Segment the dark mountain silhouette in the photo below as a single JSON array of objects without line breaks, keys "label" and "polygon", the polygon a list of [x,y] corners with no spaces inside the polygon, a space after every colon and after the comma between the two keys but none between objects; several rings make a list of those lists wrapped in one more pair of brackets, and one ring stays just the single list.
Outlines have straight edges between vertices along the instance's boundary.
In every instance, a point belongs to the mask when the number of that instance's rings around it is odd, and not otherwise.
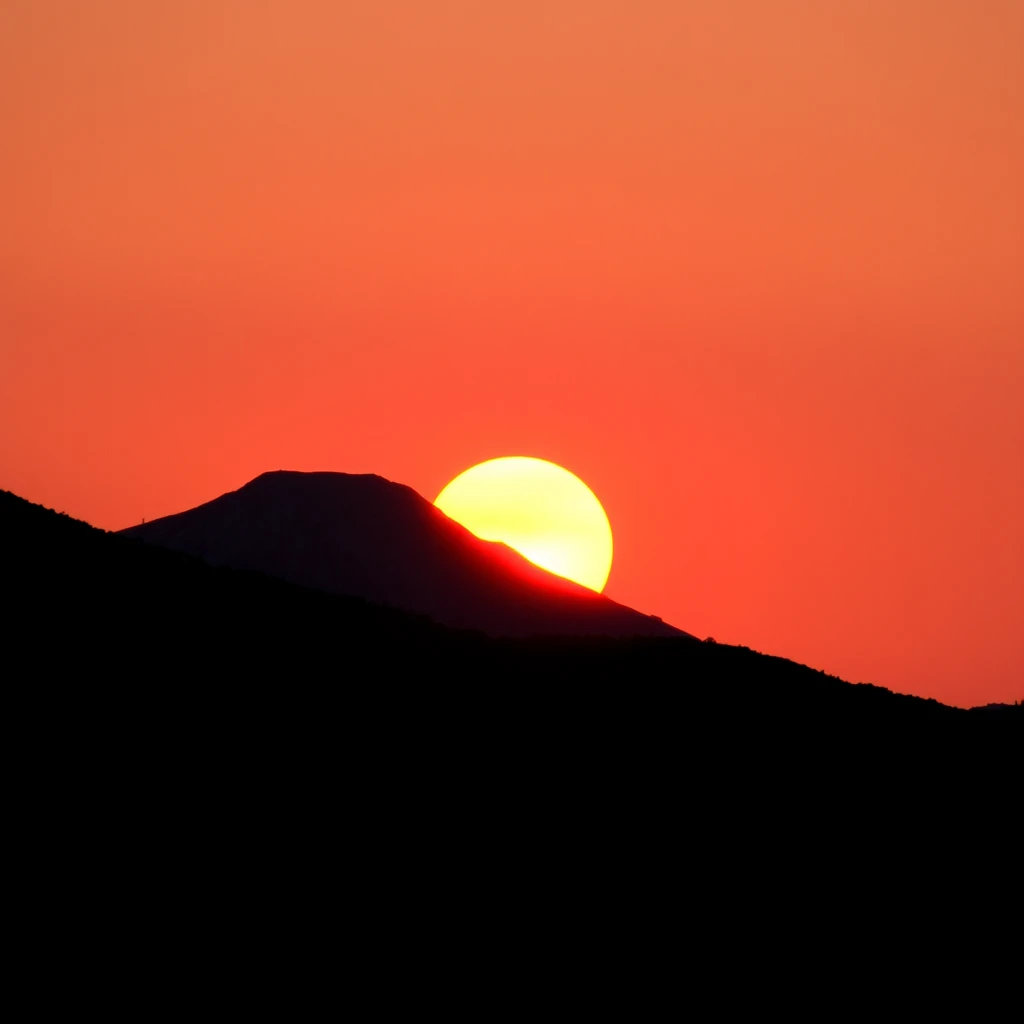
[{"label": "dark mountain silhouette", "polygon": [[[36,673],[44,669],[82,681],[99,671],[108,679],[150,682],[171,678],[187,689],[204,680],[204,700],[212,700],[218,688],[243,684],[251,700],[258,680],[290,681],[305,687],[341,684],[341,702],[356,700],[370,682],[386,688],[399,679],[421,687],[436,680],[473,683],[468,706],[477,711],[502,704],[502,715],[514,721],[529,703],[536,721],[570,715],[580,724],[598,714],[616,720],[616,728],[677,732],[688,722],[707,715],[734,723],[745,718],[757,726],[848,721],[958,720],[968,712],[867,684],[850,684],[816,670],[740,647],[702,642],[683,633],[668,637],[542,636],[532,638],[492,638],[479,631],[448,628],[416,614],[293,584],[260,572],[213,567],[196,557],[95,528],[0,490],[0,561],[7,663]],[[970,714],[990,720],[1024,708],[989,705]],[[407,698],[422,711],[422,695]],[[371,477],[371,487],[393,486]],[[538,696],[533,687],[540,682],[548,687]]]},{"label": "dark mountain silhouette", "polygon": [[92,948],[134,970],[141,983],[168,986],[157,955],[163,947],[178,974],[181,949],[197,949],[244,990],[261,955],[275,972],[291,957],[304,962],[285,977],[306,979],[313,963],[334,979],[339,942],[370,943],[370,977],[386,988],[396,941],[419,963],[434,947],[451,956],[446,929],[465,929],[469,966],[507,948],[512,959],[537,945],[563,966],[566,936],[581,936],[577,956],[596,963],[616,930],[648,969],[678,946],[666,930],[676,920],[725,949],[738,927],[770,939],[794,919],[820,939],[822,921],[835,915],[844,929],[877,904],[877,921],[895,904],[901,925],[920,903],[948,911],[949,878],[964,870],[962,837],[987,858],[970,877],[989,879],[993,852],[1014,850],[1021,707],[971,712],[836,679],[785,660],[686,637],[498,639],[253,572],[212,567],[197,558],[98,530],[0,491],[0,667],[3,673],[11,877],[28,892],[20,928],[41,971],[50,972],[63,950],[91,994]]},{"label": "dark mountain silhouette", "polygon": [[194,509],[124,530],[125,535],[203,558],[212,565],[260,571],[303,586],[353,596],[428,616],[450,627],[479,629],[496,636],[562,635],[679,636],[683,632],[539,568],[503,544],[483,542],[408,487],[375,475],[283,472],[266,473],[240,488]]}]

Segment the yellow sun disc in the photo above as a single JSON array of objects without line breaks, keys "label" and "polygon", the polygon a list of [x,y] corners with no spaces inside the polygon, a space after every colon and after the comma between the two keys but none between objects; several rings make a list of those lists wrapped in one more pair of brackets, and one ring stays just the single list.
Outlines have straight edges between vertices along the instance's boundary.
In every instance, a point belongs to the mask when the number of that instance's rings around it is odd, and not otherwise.
[{"label": "yellow sun disc", "polygon": [[544,460],[525,457],[504,457],[483,462],[463,472],[444,488],[434,502],[439,509],[483,540],[503,542],[542,568],[600,592],[607,581],[612,561],[612,535],[609,521],[597,497],[583,481],[564,468]]}]

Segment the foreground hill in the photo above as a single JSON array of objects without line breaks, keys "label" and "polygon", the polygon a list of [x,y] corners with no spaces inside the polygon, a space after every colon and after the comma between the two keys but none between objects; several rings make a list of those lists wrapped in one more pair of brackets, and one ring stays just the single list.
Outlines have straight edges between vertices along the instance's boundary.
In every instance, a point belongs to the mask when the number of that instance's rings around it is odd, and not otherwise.
[{"label": "foreground hill", "polygon": [[740,648],[704,643],[686,635],[624,639],[601,637],[496,639],[479,632],[445,628],[422,616],[296,585],[255,572],[212,567],[197,558],[97,529],[0,491],[0,552],[8,660],[21,675],[133,682],[140,687],[170,681],[183,688],[202,683],[202,702],[241,684],[251,696],[259,687],[322,688],[343,703],[366,695],[390,693],[393,686],[416,686],[415,706],[429,693],[445,704],[437,685],[473,684],[462,696],[461,715],[471,706],[511,722],[523,715],[539,720],[546,715],[575,717],[579,727],[600,709],[626,733],[642,720],[646,732],[692,728],[701,718],[748,723],[761,730],[802,722],[822,729],[837,722],[959,721],[967,712],[869,685],[853,685],[791,662]]},{"label": "foreground hill", "polygon": [[353,596],[428,616],[448,626],[481,630],[495,636],[565,635],[680,636],[681,631],[536,567],[505,545],[481,541],[408,487],[375,476],[332,473],[272,472],[197,508],[127,529],[125,535],[203,558],[212,565],[260,571],[297,584],[337,594]]},{"label": "foreground hill", "polygon": [[[263,956],[277,978],[290,956],[302,962],[287,983],[318,965],[334,980],[339,941],[368,946],[369,978],[392,984],[394,942],[425,970],[456,949],[445,930],[464,931],[470,967],[507,949],[515,964],[536,947],[562,970],[568,941],[589,972],[610,949],[620,976],[625,956],[644,960],[643,974],[626,974],[635,1010],[634,977],[647,978],[654,963],[675,979],[679,931],[729,952],[729,942],[790,945],[793,925],[833,952],[825,920],[848,935],[892,919],[902,941],[912,919],[944,933],[950,878],[977,883],[1003,877],[997,852],[1013,850],[1020,709],[975,713],[841,681],[784,660],[685,637],[497,639],[249,572],[211,567],[198,559],[101,531],[0,491],[0,588],[11,876],[28,898],[19,926],[47,978],[62,960],[39,953],[54,948],[83,974],[76,992],[107,994],[110,955],[156,992],[179,983],[181,949],[197,951],[244,989]],[[962,858],[964,839],[985,860],[974,870]]]}]

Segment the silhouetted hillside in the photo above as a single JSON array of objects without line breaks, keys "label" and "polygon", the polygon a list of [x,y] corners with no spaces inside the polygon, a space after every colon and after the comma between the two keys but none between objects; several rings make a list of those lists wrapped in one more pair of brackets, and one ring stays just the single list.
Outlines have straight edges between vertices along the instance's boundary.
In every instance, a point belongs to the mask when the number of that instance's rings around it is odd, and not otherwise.
[{"label": "silhouetted hillside", "polygon": [[410,684],[438,696],[449,683],[472,683],[470,704],[504,709],[511,720],[535,702],[530,714],[537,719],[558,706],[563,715],[584,691],[591,706],[574,712],[586,717],[602,704],[613,719],[616,705],[655,732],[667,728],[666,710],[678,714],[672,730],[708,715],[756,723],[811,722],[820,728],[836,722],[956,720],[966,712],[869,685],[852,685],[792,662],[721,644],[704,643],[687,636],[620,639],[596,637],[489,638],[482,633],[445,628],[422,616],[300,586],[255,572],[211,567],[198,559],[120,534],[110,534],[0,491],[0,530],[8,658],[26,674],[128,681],[144,686],[167,682],[212,687],[272,681],[285,686],[327,685],[343,701],[368,688]]},{"label": "silhouetted hillside", "polygon": [[100,531],[0,491],[2,656],[9,758],[19,840],[56,903],[75,908],[89,892],[100,902],[83,920],[108,913],[112,891],[135,907],[142,892],[170,917],[184,906],[191,922],[223,903],[227,884],[239,922],[266,913],[261,900],[269,884],[305,907],[351,909],[350,886],[393,916],[436,892],[448,915],[451,891],[477,905],[483,893],[511,913],[525,899],[561,906],[568,878],[581,922],[600,912],[610,877],[631,900],[659,908],[666,892],[705,891],[718,908],[722,890],[744,904],[766,891],[785,893],[831,867],[832,850],[846,851],[858,868],[841,876],[842,889],[860,877],[861,865],[882,865],[894,832],[940,836],[956,813],[958,834],[1010,824],[1015,816],[978,807],[976,796],[1012,778],[1022,716],[1019,708],[967,712],[867,685],[851,685],[791,662],[686,637],[498,639],[439,626],[424,618],[245,571],[213,568],[193,557]]},{"label": "silhouetted hillside", "polygon": [[126,535],[203,558],[209,564],[260,571],[300,585],[352,596],[426,615],[445,625],[482,630],[496,636],[562,635],[679,636],[681,631],[536,567],[505,545],[481,541],[411,489],[371,474],[273,472],[264,474],[239,489],[189,511],[130,528]]}]

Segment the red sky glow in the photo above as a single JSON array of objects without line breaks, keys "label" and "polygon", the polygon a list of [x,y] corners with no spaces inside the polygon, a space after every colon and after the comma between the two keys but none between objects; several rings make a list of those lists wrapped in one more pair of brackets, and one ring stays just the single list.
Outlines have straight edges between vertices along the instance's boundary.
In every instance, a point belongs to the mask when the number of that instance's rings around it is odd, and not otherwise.
[{"label": "red sky glow", "polygon": [[607,595],[698,634],[785,656],[844,677],[964,705],[1024,698],[1024,10],[1019,0],[542,0],[484,3],[467,0],[154,0],[5,0],[0,22],[0,487],[111,530],[186,509],[274,468],[376,472],[433,496],[473,463],[504,455],[531,455],[564,465],[591,486],[608,512],[616,544]]}]

